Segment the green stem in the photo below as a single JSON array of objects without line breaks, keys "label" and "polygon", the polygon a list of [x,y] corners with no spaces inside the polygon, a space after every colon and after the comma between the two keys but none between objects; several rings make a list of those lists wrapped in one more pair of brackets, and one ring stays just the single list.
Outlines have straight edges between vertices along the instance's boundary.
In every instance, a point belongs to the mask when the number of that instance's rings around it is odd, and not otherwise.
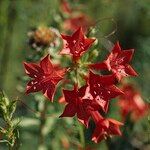
[{"label": "green stem", "polygon": [[[78,120],[77,119],[77,124],[79,132],[80,138],[80,142],[83,150],[85,149],[85,140],[84,131],[84,127],[80,124]],[[79,80],[78,79],[78,63],[79,62],[75,61],[75,71],[74,69],[75,73],[76,80],[75,85],[76,83],[78,87],[80,84]]]},{"label": "green stem", "polygon": [[148,142],[150,142],[150,116],[148,116]]},{"label": "green stem", "polygon": [[85,149],[85,142],[84,129],[82,125],[78,122],[79,132],[80,136],[80,140],[83,150]]},{"label": "green stem", "polygon": [[44,143],[45,139],[45,136],[43,132],[45,125],[46,121],[46,117],[47,105],[47,100],[44,100],[43,104],[44,102],[43,107],[41,111],[40,120],[39,136],[39,147],[44,146],[45,142]]},{"label": "green stem", "polygon": [[75,61],[75,67],[74,72],[75,70],[75,75],[76,79],[75,84],[77,84],[78,87],[80,83],[79,84],[78,75],[78,63],[79,62]]},{"label": "green stem", "polygon": [[13,149],[11,145],[9,145],[9,150],[13,150]]}]

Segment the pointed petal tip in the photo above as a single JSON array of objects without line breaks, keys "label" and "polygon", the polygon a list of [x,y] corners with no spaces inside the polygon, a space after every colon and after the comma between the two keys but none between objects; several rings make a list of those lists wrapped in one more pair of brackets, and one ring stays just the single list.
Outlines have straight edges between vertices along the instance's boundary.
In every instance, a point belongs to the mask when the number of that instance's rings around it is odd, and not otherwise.
[{"label": "pointed petal tip", "polygon": [[27,95],[30,93],[28,89],[26,89],[25,92],[26,96]]},{"label": "pointed petal tip", "polygon": [[108,120],[114,124],[121,126],[125,125],[121,122],[111,118],[106,119]]},{"label": "pointed petal tip", "polygon": [[95,42],[96,38],[91,38],[92,43]]},{"label": "pointed petal tip", "polygon": [[95,75],[91,69],[89,71],[88,77],[89,75],[89,80],[92,79]]},{"label": "pointed petal tip", "polygon": [[50,54],[47,54],[46,57],[50,57]]},{"label": "pointed petal tip", "polygon": [[125,94],[120,88],[116,87],[117,88],[118,96],[124,94]]},{"label": "pointed petal tip", "polygon": [[94,74],[92,70],[90,69],[89,71],[89,75],[93,75]]},{"label": "pointed petal tip", "polygon": [[92,141],[97,144],[98,142],[96,138],[97,137],[92,137]]},{"label": "pointed petal tip", "polygon": [[53,97],[49,97],[48,95],[44,94],[45,98],[47,98],[47,100],[53,103]]},{"label": "pointed petal tip", "polygon": [[82,26],[81,26],[76,30],[78,31],[79,29],[80,32],[83,31]]},{"label": "pointed petal tip", "polygon": [[129,50],[133,52],[131,53],[134,53],[135,49],[134,50],[133,48]]},{"label": "pointed petal tip", "polygon": [[135,75],[133,76],[139,76],[139,75],[135,70]]},{"label": "pointed petal tip", "polygon": [[114,45],[115,46],[119,48],[121,48],[119,40],[118,39]]},{"label": "pointed petal tip", "polygon": [[108,110],[108,106],[107,108],[102,107],[103,112],[106,114],[107,114]]},{"label": "pointed petal tip", "polygon": [[63,39],[64,39],[66,35],[62,34],[60,34]]},{"label": "pointed petal tip", "polygon": [[22,61],[23,65],[26,65],[27,63],[23,61],[23,63]]},{"label": "pointed petal tip", "polygon": [[112,52],[117,53],[119,53],[121,51],[121,47],[119,41],[117,41],[114,45],[113,50],[112,48]]},{"label": "pointed petal tip", "polygon": [[25,68],[27,67],[25,66],[29,66],[29,63],[26,62],[22,62]]},{"label": "pointed petal tip", "polygon": [[119,40],[117,40],[116,45],[119,45],[120,47],[120,43]]},{"label": "pointed petal tip", "polygon": [[50,54],[48,54],[41,59],[41,60],[48,59],[50,58]]},{"label": "pointed petal tip", "polygon": [[62,39],[65,41],[66,41],[71,38],[71,36],[63,34],[60,34]]},{"label": "pointed petal tip", "polygon": [[28,63],[24,62],[23,61],[23,66],[26,74],[28,74],[27,68],[29,67]]}]

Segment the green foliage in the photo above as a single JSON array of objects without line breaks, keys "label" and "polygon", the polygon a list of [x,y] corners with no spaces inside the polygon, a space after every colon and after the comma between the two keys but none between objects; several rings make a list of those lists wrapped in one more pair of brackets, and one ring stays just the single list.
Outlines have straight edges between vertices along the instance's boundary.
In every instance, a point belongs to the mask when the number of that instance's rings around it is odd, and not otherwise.
[{"label": "green foliage", "polygon": [[11,101],[7,98],[3,92],[1,92],[0,95],[0,116],[4,122],[5,123],[0,125],[0,134],[2,135],[2,139],[1,137],[0,142],[3,143],[3,142],[8,144],[10,149],[14,149],[12,148],[16,147],[16,149],[18,145],[17,141],[19,137],[18,125],[20,121],[14,122],[14,120],[13,116],[16,109],[16,105],[17,101],[16,100],[12,101]]}]

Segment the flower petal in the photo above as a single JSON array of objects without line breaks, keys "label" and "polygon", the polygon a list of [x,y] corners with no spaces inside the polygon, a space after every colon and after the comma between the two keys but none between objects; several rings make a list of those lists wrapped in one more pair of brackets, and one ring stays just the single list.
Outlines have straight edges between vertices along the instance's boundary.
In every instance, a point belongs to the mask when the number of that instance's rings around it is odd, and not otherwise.
[{"label": "flower petal", "polygon": [[109,126],[109,134],[114,135],[122,135],[121,131],[120,130],[119,126],[124,125],[122,123],[116,120],[112,119],[108,119],[109,123],[110,121]]},{"label": "flower petal", "polygon": [[128,64],[125,68],[125,72],[129,75],[134,76],[138,76],[138,75],[133,68],[129,65]]},{"label": "flower petal", "polygon": [[90,47],[94,42],[96,39],[94,39],[86,38],[84,41],[84,49],[86,49],[90,48]]},{"label": "flower petal", "polygon": [[43,89],[43,93],[45,97],[46,97],[51,101],[53,101],[53,99],[55,91],[55,85],[50,82],[47,82],[44,86],[43,84],[43,88],[41,89]]},{"label": "flower petal", "polygon": [[118,56],[121,60],[120,64],[121,62],[121,64],[125,64],[130,62],[133,56],[134,50],[135,49],[131,49],[129,50],[122,50],[120,55]]},{"label": "flower petal", "polygon": [[32,63],[28,63],[24,62],[24,66],[26,74],[30,76],[31,78],[35,78],[42,75],[43,71],[37,64]]},{"label": "flower petal", "polygon": [[40,83],[38,83],[40,82],[36,80],[32,80],[28,82],[26,89],[26,94],[27,94],[40,91],[42,90],[42,87]]},{"label": "flower petal", "polygon": [[71,103],[75,103],[76,99],[77,96],[75,91],[74,90],[72,91],[67,90],[63,90],[63,92],[66,102]]},{"label": "flower petal", "polygon": [[92,69],[100,70],[99,69],[101,70],[102,69],[106,70],[104,69],[107,69],[107,66],[105,62],[101,62],[101,63],[90,64],[89,67]]},{"label": "flower petal", "polygon": [[51,74],[52,73],[54,69],[52,63],[51,63],[49,58],[49,54],[41,60],[40,65],[42,69],[43,69],[45,74]]},{"label": "flower petal", "polygon": [[113,98],[114,98],[124,93],[117,87],[114,85],[112,85],[107,88],[108,90],[106,94],[106,97],[110,99]]},{"label": "flower petal", "polygon": [[82,124],[86,126],[86,128],[88,128],[89,120],[89,116],[88,118],[82,119],[78,118],[78,121],[82,123]]},{"label": "flower petal", "polygon": [[98,143],[104,139],[104,137],[103,133],[102,128],[96,127],[92,135],[92,141],[95,141],[93,142]]},{"label": "flower petal", "polygon": [[99,84],[109,85],[114,84],[116,81],[114,75],[104,75],[106,76],[102,75],[99,75],[95,74],[91,71],[90,70],[89,81],[90,86],[91,85],[101,83]]},{"label": "flower petal", "polygon": [[121,48],[119,42],[117,42],[114,46],[112,52],[115,53],[120,53],[121,52]]},{"label": "flower petal", "polygon": [[64,111],[60,116],[61,117],[73,117],[76,113],[76,107],[72,104],[67,104]]}]

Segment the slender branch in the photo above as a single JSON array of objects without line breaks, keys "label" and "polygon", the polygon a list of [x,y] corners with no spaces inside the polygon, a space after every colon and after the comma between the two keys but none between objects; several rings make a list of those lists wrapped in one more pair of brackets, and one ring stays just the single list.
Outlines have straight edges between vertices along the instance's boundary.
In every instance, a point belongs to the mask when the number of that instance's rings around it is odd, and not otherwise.
[{"label": "slender branch", "polygon": [[[82,149],[84,150],[85,148],[85,142],[84,129],[82,125],[80,124],[78,120],[77,121],[78,123],[77,124],[79,131],[80,138],[80,142],[82,146]],[[76,83],[78,87],[80,84],[79,80],[78,79],[78,65],[76,60],[75,62],[75,71],[76,81],[75,85]]]},{"label": "slender branch", "polygon": [[[41,116],[41,114],[42,112],[37,111],[32,108],[29,107],[26,103],[21,100],[18,100],[23,106],[31,112],[35,114],[37,116]],[[52,114],[45,114],[45,116],[46,118],[51,117],[57,118],[56,117],[58,118],[59,116]]]},{"label": "slender branch", "polygon": [[43,104],[44,102],[43,106],[40,116],[40,122],[39,135],[39,147],[44,145],[45,144],[44,140],[45,142],[45,136],[43,132],[45,126],[46,120],[46,113],[48,104],[47,106],[47,100],[44,100]]}]

